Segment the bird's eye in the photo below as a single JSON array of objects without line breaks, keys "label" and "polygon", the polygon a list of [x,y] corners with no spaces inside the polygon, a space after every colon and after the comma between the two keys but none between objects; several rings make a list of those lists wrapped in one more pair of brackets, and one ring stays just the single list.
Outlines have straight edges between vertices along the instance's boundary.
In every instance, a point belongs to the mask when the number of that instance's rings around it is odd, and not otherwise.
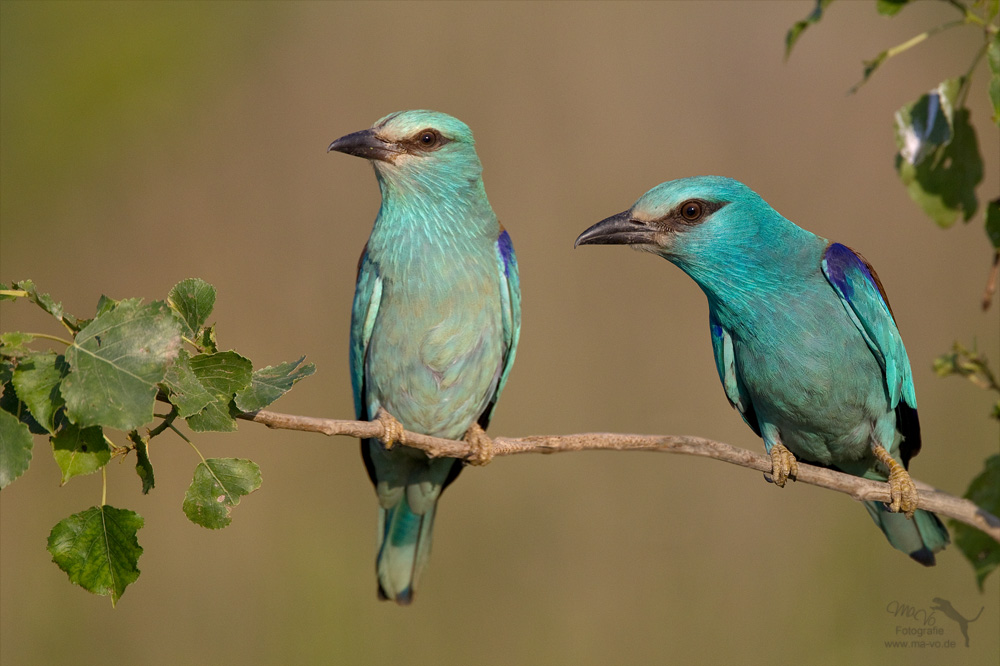
[{"label": "bird's eye", "polygon": [[423,147],[431,147],[437,144],[439,140],[439,135],[433,130],[427,129],[419,134],[418,139],[419,144]]},{"label": "bird's eye", "polygon": [[703,215],[703,208],[701,203],[697,201],[687,201],[681,207],[681,214],[684,219],[690,222],[698,220]]}]

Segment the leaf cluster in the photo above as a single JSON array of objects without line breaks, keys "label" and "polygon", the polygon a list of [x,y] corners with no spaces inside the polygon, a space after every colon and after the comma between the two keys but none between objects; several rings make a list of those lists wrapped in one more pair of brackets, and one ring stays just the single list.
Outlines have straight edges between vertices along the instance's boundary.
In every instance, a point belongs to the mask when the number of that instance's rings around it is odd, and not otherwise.
[{"label": "leaf cluster", "polygon": [[[303,359],[254,370],[250,360],[233,351],[219,351],[214,325],[206,325],[216,299],[216,290],[205,281],[192,278],[178,283],[164,300],[145,304],[139,299],[114,300],[102,295],[92,318],[79,320],[28,280],[0,286],[0,300],[24,299],[37,305],[61,323],[69,337],[17,331],[0,332],[0,490],[26,472],[33,456],[33,435],[47,436],[64,485],[75,477],[104,470],[112,458],[136,453],[135,469],[144,495],[156,486],[150,454],[151,440],[169,430],[192,442],[176,427],[182,420],[194,432],[237,430],[236,415],[265,408],[316,369]],[[49,550],[56,564],[77,584],[94,593],[111,595],[113,604],[139,575],[137,560],[142,551],[135,534],[144,521],[133,512],[108,506],[102,498],[101,504],[58,522],[49,537]],[[216,530],[231,523],[230,509],[261,485],[260,469],[250,460],[204,458],[191,443],[200,458],[182,507],[191,522]],[[32,348],[42,341],[57,341],[65,347],[63,353]],[[170,408],[157,415],[157,403]]]},{"label": "leaf cluster", "polygon": [[[1000,565],[1000,544],[983,532],[958,521],[950,520],[950,525],[955,536],[955,543],[972,564],[975,572],[977,583],[982,592],[985,578]],[[1000,453],[986,459],[983,471],[972,481],[964,497],[983,509],[997,515],[1000,509]]]},{"label": "leaf cluster", "polygon": [[[915,101],[899,109],[895,115],[895,135],[898,151],[895,157],[895,166],[900,179],[912,200],[941,227],[952,226],[959,218],[968,223],[980,207],[975,190],[983,180],[983,162],[976,133],[970,121],[970,111],[966,105],[973,70],[985,55],[991,73],[985,89],[993,109],[992,122],[1000,128],[1000,27],[997,22],[1000,6],[999,0],[977,0],[967,4],[957,0],[948,3],[960,13],[960,17],[929,29],[896,46],[884,50],[864,63],[862,79],[850,90],[855,93],[889,59],[914,47],[937,33],[956,28],[968,27],[980,31],[981,42],[966,73],[958,77],[948,79]],[[806,18],[794,24],[786,34],[786,59],[805,30],[820,21],[833,0],[817,0],[814,9]],[[995,251],[1000,251],[1000,197],[988,203],[985,218],[986,233]],[[895,16],[913,0],[876,0],[878,14],[888,17]]]}]

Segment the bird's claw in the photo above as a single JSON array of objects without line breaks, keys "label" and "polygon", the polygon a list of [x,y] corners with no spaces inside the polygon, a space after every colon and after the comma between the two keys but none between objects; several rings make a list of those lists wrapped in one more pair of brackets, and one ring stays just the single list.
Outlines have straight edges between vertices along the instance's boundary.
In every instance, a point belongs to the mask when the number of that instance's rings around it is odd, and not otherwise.
[{"label": "bird's claw", "polygon": [[874,455],[886,468],[889,474],[888,481],[890,488],[891,501],[888,505],[889,510],[893,512],[900,512],[912,519],[918,503],[918,496],[915,484],[905,468],[893,458],[882,445],[872,444],[872,450]]},{"label": "bird's claw", "polygon": [[485,466],[493,459],[493,442],[478,423],[474,423],[468,430],[463,438],[470,448],[470,453],[466,456],[465,460],[468,464],[478,466]]},{"label": "bird's claw", "polygon": [[901,512],[909,518],[912,518],[917,507],[918,501],[917,489],[912,479],[908,473],[902,466],[897,464],[897,468],[890,473],[889,482],[892,501],[889,508],[895,512]]},{"label": "bird's claw", "polygon": [[[784,445],[779,442],[774,444],[770,450],[770,456],[772,464],[772,469],[769,480],[779,487],[784,487],[787,479],[796,477],[798,471],[796,458]],[[764,478],[768,478],[767,473]]]},{"label": "bird's claw", "polygon": [[385,450],[390,450],[395,444],[403,439],[404,428],[399,421],[383,408],[380,407],[374,419],[382,425],[383,433],[379,438]]}]

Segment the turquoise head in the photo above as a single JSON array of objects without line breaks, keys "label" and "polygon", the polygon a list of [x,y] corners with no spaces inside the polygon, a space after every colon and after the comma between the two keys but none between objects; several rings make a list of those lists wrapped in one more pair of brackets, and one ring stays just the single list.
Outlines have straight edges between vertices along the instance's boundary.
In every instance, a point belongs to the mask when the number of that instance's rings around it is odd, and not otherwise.
[{"label": "turquoise head", "polygon": [[331,143],[328,149],[368,159],[374,167],[384,196],[403,195],[456,197],[466,194],[469,189],[482,190],[482,167],[476,152],[472,132],[465,123],[444,113],[426,110],[410,110],[392,113],[377,121],[371,128],[344,136]]}]

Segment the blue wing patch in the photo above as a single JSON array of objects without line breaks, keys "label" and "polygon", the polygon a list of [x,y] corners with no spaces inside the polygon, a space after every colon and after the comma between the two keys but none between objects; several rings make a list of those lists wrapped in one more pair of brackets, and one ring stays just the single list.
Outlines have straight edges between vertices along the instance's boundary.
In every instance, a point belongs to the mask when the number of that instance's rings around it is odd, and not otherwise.
[{"label": "blue wing patch", "polygon": [[498,238],[497,245],[498,251],[505,276],[509,278],[512,266],[516,275],[517,267],[516,257],[514,253],[512,242],[508,233],[501,225],[502,230]]}]

